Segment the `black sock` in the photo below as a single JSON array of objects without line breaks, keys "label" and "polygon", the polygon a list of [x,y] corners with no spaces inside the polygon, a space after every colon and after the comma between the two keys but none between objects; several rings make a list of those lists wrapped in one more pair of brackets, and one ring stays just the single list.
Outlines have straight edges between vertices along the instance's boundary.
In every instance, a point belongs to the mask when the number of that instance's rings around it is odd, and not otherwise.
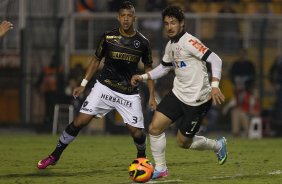
[{"label": "black sock", "polygon": [[146,158],[146,151],[144,150],[138,150],[137,154],[137,158]]},{"label": "black sock", "polygon": [[137,138],[133,138],[137,149],[137,158],[146,158],[146,135],[143,131],[141,135],[141,136]]},{"label": "black sock", "polygon": [[67,144],[62,143],[60,140],[59,140],[57,145],[55,149],[51,154],[53,156],[57,159],[55,160],[59,160],[60,157],[65,148],[69,145]]},{"label": "black sock", "polygon": [[78,134],[81,128],[77,127],[74,126],[73,122],[67,126],[65,130],[62,134],[55,149],[51,154],[53,156],[58,160],[65,149],[69,144],[69,143],[73,141],[74,139]]}]

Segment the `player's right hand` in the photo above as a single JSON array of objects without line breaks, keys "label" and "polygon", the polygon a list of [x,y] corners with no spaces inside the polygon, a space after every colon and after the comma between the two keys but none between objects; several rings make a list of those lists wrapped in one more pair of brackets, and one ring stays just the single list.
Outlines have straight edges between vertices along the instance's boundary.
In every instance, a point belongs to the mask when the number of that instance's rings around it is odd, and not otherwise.
[{"label": "player's right hand", "polygon": [[131,82],[132,87],[133,86],[137,86],[140,80],[141,82],[142,78],[140,75],[134,75],[133,77],[132,75]]},{"label": "player's right hand", "polygon": [[77,87],[73,90],[73,97],[76,98],[84,91],[85,87],[81,86]]}]

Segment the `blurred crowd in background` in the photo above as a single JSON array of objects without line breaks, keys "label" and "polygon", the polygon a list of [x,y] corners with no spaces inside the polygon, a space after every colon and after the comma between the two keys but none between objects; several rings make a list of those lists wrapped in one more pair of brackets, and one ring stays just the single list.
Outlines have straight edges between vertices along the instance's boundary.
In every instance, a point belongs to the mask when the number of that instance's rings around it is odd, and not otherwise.
[{"label": "blurred crowd in background", "polygon": [[[148,0],[142,1],[132,0],[136,7],[138,19],[136,27],[151,41],[155,66],[160,62],[166,40],[162,33],[160,11],[169,4],[176,4],[182,7],[187,14],[186,30],[198,37],[212,50],[216,51],[223,59],[223,75],[221,84],[222,90],[226,97],[226,103],[218,107],[212,107],[201,129],[202,133],[210,133],[214,131],[226,131],[235,136],[248,137],[251,122],[254,117],[260,117],[263,127],[263,136],[281,136],[282,128],[282,34],[282,0]],[[22,73],[22,64],[11,65],[10,61],[19,60],[21,50],[18,46],[20,42],[19,30],[15,30],[0,41],[0,77],[2,94],[1,103],[0,125],[21,124],[20,112],[21,96],[20,92],[21,84],[18,79],[25,80],[29,85],[30,96],[27,103],[27,108],[30,108],[28,124],[39,125],[44,133],[51,131],[54,118],[54,108],[56,104],[68,104],[74,106],[74,113],[77,113],[85,97],[95,82],[95,77],[87,86],[86,93],[76,99],[72,98],[72,91],[83,79],[88,58],[93,54],[99,35],[106,30],[113,29],[115,24],[115,10],[123,0],[74,0],[70,10],[71,16],[62,16],[60,11],[61,5],[57,5],[58,11],[48,14],[30,13],[36,18],[27,20],[28,48],[28,73]],[[123,126],[120,117],[115,111],[107,115],[103,121],[101,127],[89,127],[90,132],[123,133],[124,129],[118,127]],[[160,100],[172,87],[173,72],[156,82],[156,95]],[[148,90],[145,84],[140,84],[140,91],[142,96],[145,119],[145,123],[149,122],[152,112],[147,108],[148,96]],[[0,20],[10,19],[15,25],[19,25],[18,14],[9,13],[7,9],[5,13],[0,14]],[[0,5],[0,10],[7,6],[12,6],[17,2],[4,0]],[[44,0],[42,0],[42,13],[44,4]],[[63,118],[57,121],[68,121]],[[109,13],[109,17],[102,17]],[[262,19],[266,16],[270,19]],[[64,4],[64,0],[59,3]],[[54,7],[49,7],[54,11]],[[175,131],[172,126],[171,131]]]},{"label": "blurred crowd in background", "polygon": [[[212,12],[227,13],[225,12],[234,13],[257,13],[268,12],[270,13],[281,14],[281,0],[143,0],[145,1],[132,0],[137,10],[137,11],[146,12],[161,11],[165,7],[170,4],[174,4],[182,7],[185,12],[189,12],[202,13]],[[82,11],[101,12],[115,12],[123,0],[76,0],[76,10],[82,12]],[[261,4],[267,4],[267,8],[262,7]]]}]

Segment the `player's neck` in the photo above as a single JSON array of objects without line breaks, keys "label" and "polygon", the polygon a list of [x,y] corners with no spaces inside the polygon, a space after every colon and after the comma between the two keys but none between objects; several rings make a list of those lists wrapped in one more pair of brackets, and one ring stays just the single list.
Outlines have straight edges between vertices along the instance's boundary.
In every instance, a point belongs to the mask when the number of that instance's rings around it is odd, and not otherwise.
[{"label": "player's neck", "polygon": [[180,33],[175,36],[171,38],[170,38],[172,42],[178,42],[179,40],[186,32],[182,30]]},{"label": "player's neck", "polygon": [[127,30],[126,30],[119,28],[119,31],[121,35],[128,37],[133,37],[136,33],[135,29],[134,28]]}]

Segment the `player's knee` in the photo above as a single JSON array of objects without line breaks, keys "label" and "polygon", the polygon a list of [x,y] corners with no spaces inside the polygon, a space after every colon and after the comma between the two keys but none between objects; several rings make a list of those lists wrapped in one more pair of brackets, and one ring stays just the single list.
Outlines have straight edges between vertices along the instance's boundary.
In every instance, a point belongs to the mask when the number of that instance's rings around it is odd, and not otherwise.
[{"label": "player's knee", "polygon": [[187,138],[183,139],[183,137],[179,136],[177,136],[176,139],[178,146],[185,149],[189,149],[192,143],[193,142],[189,139],[185,139]]},{"label": "player's knee", "polygon": [[77,120],[75,121],[74,122],[74,126],[77,127],[81,128],[85,127],[88,123],[89,122],[81,120]]},{"label": "player's knee", "polygon": [[140,144],[144,144],[146,141],[146,134],[142,131],[141,130],[138,134],[132,135],[133,138],[135,143]]},{"label": "player's knee", "polygon": [[178,146],[185,149],[189,149],[191,145],[191,143],[185,141],[181,141],[177,140],[177,142]]},{"label": "player's knee", "polygon": [[127,129],[128,129],[130,133],[133,138],[137,138],[141,136],[142,136],[143,133],[144,135],[143,130],[142,128],[137,128],[132,126],[128,124],[127,125]]},{"label": "player's knee", "polygon": [[155,126],[154,126],[151,124],[150,123],[149,130],[149,134],[152,135],[157,136],[163,133],[163,131]]},{"label": "player's knee", "polygon": [[131,131],[131,134],[133,138],[138,138],[144,135],[145,133],[141,130],[143,129],[136,129],[135,131]]},{"label": "player's knee", "polygon": [[92,115],[88,115],[80,113],[78,116],[78,117],[75,118],[74,122],[74,126],[81,128],[82,128],[89,124],[89,123],[93,117]]}]

